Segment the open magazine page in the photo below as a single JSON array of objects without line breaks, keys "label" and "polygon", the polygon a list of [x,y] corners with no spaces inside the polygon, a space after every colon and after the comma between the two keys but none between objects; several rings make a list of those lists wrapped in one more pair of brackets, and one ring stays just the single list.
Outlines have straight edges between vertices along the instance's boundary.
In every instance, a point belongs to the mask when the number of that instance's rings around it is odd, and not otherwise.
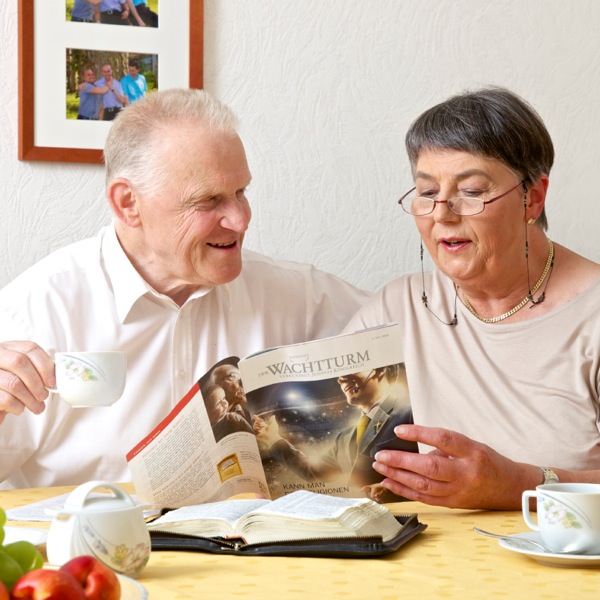
[{"label": "open magazine page", "polygon": [[402,500],[379,485],[382,478],[372,467],[375,453],[384,448],[418,451],[415,444],[398,439],[392,430],[399,424],[413,421],[401,349],[398,326],[393,324],[293,346],[280,347],[242,359],[239,364],[248,406],[253,422],[271,497],[278,498],[297,490],[307,490],[324,494],[349,497],[367,497],[380,502]]},{"label": "open magazine page", "polygon": [[[213,385],[213,373],[219,363],[197,383],[160,424],[131,450],[127,456],[137,495],[143,501],[158,507],[176,508],[183,506],[224,500],[234,495],[244,493],[255,493],[268,496],[268,492],[255,437],[250,422],[250,417],[232,402],[230,411],[220,409],[230,407],[223,397],[223,387]],[[222,362],[226,365],[237,364],[238,359],[234,357]]]}]

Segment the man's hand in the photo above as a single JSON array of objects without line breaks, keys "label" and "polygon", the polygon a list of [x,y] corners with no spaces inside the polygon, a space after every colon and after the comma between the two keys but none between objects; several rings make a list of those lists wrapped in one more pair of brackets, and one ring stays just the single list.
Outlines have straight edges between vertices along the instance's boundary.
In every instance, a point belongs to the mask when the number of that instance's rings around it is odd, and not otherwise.
[{"label": "man's hand", "polygon": [[515,462],[501,455],[489,447],[456,432],[444,429],[412,425],[401,425],[395,428],[396,435],[402,439],[423,443],[436,449],[427,454],[421,454],[391,450],[382,450],[376,454],[373,468],[385,477],[381,484],[396,494],[408,499],[435,505],[457,508],[488,509],[521,509],[521,492],[538,484],[539,470],[533,466]]},{"label": "man's hand", "polygon": [[36,344],[28,341],[14,341],[0,343],[0,424],[4,419],[7,413],[19,415],[27,408],[35,414],[39,414],[45,410],[44,400],[49,396],[46,387],[54,387],[56,382],[53,362],[49,355]]}]

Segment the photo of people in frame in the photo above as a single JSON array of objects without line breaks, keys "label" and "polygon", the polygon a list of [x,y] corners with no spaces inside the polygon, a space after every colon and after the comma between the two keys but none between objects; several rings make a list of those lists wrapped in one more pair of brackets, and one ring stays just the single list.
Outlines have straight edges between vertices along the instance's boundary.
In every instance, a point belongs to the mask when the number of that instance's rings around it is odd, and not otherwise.
[{"label": "photo of people in frame", "polygon": [[66,0],[66,20],[71,22],[134,26],[158,28],[158,0]]},{"label": "photo of people in frame", "polygon": [[158,73],[158,55],[121,52],[114,52],[67,48],[66,53],[67,76],[66,85],[66,119],[98,121],[112,121],[123,108],[157,89]]}]

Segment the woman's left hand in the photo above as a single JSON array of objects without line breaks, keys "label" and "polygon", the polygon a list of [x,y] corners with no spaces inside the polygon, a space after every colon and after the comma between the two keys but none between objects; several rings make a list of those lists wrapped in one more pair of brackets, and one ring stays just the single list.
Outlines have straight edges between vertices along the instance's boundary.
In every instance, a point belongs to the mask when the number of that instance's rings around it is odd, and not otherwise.
[{"label": "woman's left hand", "polygon": [[403,439],[428,445],[436,449],[427,454],[422,454],[393,450],[382,450],[375,455],[374,469],[386,477],[381,484],[395,493],[408,499],[430,504],[456,508],[465,507],[472,508],[513,510],[521,508],[521,498],[523,490],[532,489],[541,482],[540,472],[535,466],[515,462],[501,455],[488,446],[451,430],[415,425],[401,425],[395,428],[396,435]]}]

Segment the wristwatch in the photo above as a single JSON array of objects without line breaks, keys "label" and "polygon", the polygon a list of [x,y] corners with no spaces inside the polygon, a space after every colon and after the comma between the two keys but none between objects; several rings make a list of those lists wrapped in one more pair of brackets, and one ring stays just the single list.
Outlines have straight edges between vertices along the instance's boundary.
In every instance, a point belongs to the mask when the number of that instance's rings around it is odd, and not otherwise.
[{"label": "wristwatch", "polygon": [[546,467],[539,467],[544,477],[543,484],[559,483],[560,482],[559,478],[552,468]]}]

